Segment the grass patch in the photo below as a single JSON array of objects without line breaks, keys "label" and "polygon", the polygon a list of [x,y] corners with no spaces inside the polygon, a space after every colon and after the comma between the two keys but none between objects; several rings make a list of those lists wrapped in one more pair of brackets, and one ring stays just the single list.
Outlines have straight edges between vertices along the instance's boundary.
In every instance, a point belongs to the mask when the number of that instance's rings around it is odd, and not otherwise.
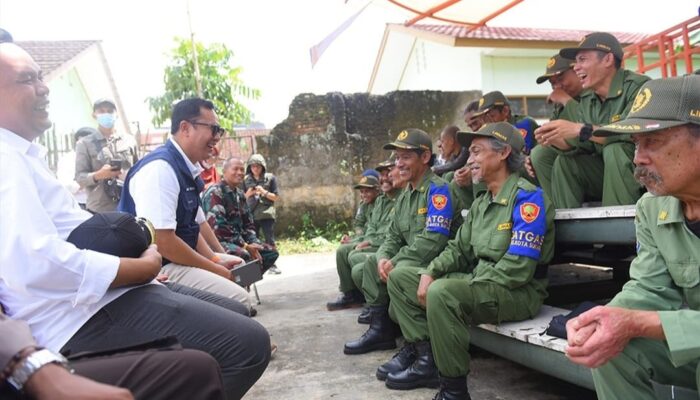
[{"label": "grass patch", "polygon": [[285,238],[277,240],[276,239],[277,249],[281,255],[305,254],[307,253],[326,252],[335,251],[341,242],[337,241],[327,241],[323,243],[317,243],[309,239],[303,238]]},{"label": "grass patch", "polygon": [[288,227],[288,232],[279,239],[276,240],[277,248],[281,255],[302,254],[309,253],[335,251],[338,246],[343,235],[350,233],[350,228],[347,222],[327,222],[325,226],[321,227],[316,226],[310,214],[306,213],[301,216],[300,224]]}]

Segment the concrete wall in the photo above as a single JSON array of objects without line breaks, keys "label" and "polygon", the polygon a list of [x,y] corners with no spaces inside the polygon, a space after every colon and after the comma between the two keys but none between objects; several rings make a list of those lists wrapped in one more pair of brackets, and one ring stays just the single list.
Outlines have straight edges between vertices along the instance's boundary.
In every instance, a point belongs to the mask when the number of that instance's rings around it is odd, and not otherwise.
[{"label": "concrete wall", "polygon": [[278,178],[281,194],[278,204],[277,232],[284,233],[299,227],[303,213],[310,214],[316,226],[325,226],[327,221],[351,220],[357,205],[357,197],[351,186],[365,168],[371,168],[388,157],[389,152],[382,149],[383,145],[393,140],[400,131],[407,128],[419,128],[425,130],[436,140],[443,126],[454,123],[463,128],[462,111],[468,102],[479,97],[481,92],[399,91],[382,95],[329,93],[325,95],[302,94],[297,96],[291,104],[288,118],[274,128],[269,136],[258,138],[258,151],[266,157],[269,172],[273,172]]}]

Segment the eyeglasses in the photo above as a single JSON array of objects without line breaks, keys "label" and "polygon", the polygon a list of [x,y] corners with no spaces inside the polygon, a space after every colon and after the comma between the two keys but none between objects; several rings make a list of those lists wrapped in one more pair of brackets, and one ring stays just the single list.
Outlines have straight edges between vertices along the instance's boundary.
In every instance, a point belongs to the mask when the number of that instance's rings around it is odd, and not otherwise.
[{"label": "eyeglasses", "polygon": [[193,125],[198,125],[205,126],[209,127],[213,136],[221,136],[226,131],[220,126],[215,124],[211,124],[194,121],[190,121],[188,120],[189,123]]}]

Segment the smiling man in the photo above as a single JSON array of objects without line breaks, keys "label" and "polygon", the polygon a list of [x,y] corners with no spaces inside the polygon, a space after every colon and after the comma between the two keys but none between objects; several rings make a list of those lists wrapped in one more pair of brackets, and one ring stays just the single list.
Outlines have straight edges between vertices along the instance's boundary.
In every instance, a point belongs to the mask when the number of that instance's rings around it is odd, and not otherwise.
[{"label": "smiling man", "polygon": [[567,355],[573,362],[592,368],[597,395],[602,400],[624,398],[646,400],[661,398],[697,398],[700,385],[700,278],[700,143],[700,75],[682,77],[649,81],[640,89],[628,118],[595,131],[594,135],[603,137],[621,133],[631,133],[635,148],[635,177],[650,191],[637,202],[636,217],[637,255],[630,266],[630,280],[608,305],[594,308],[567,323],[568,342]]},{"label": "smiling man", "polygon": [[231,280],[231,268],[244,260],[239,257],[213,251],[200,232],[200,224],[206,222],[199,195],[203,188],[203,181],[198,177],[202,169],[197,162],[207,159],[211,155],[223,132],[211,102],[200,98],[189,98],[174,105],[171,120],[171,137],[165,144],[150,153],[132,167],[126,177],[119,210],[148,219],[156,229],[156,242],[164,260],[162,272],[168,275],[171,281],[198,289],[215,293],[238,301],[250,308],[251,304],[249,295],[245,290]]},{"label": "smiling man", "polygon": [[569,120],[559,119],[545,124],[534,132],[539,143],[556,147],[567,152],[567,157],[557,157],[552,167],[550,196],[557,208],[579,208],[584,200],[601,200],[603,206],[634,204],[641,194],[641,186],[634,180],[632,162],[634,147],[626,133],[605,138],[591,136],[593,130],[603,125],[617,122],[626,117],[633,105],[633,101],[641,85],[650,78],[621,68],[623,50],[618,40],[609,33],[597,32],[585,36],[577,47],[561,49],[560,56],[575,60],[574,71],[580,80],[584,91],[581,95],[578,116]]},{"label": "smiling man", "polygon": [[400,180],[407,182],[407,186],[395,202],[393,215],[383,242],[375,254],[367,259],[362,268],[362,292],[370,309],[370,327],[359,339],[345,344],[344,350],[345,354],[361,354],[376,350],[396,348],[395,338],[397,330],[388,313],[389,301],[386,285],[389,273],[393,270],[427,265],[445,246],[449,238],[453,237],[460,220],[459,212],[462,208],[455,199],[454,194],[446,181],[434,174],[430,169],[435,157],[432,153],[432,140],[426,132],[418,129],[408,129],[399,133],[395,141],[385,145],[384,150],[395,150],[395,164]]},{"label": "smiling man", "polygon": [[469,368],[469,325],[528,319],[536,315],[546,295],[546,266],[553,256],[554,240],[553,221],[554,209],[542,190],[519,176],[524,160],[523,151],[525,144],[520,131],[507,122],[485,124],[478,132],[459,132],[458,139],[471,152],[468,162],[473,184],[484,183],[487,189],[473,203],[464,223],[438,256],[422,265],[396,269],[389,273],[388,289],[392,314],[399,322],[406,344],[396,356],[377,370],[377,377],[386,379],[386,386],[395,389],[410,389],[423,386],[433,387],[440,383],[441,389],[436,400],[469,400],[466,378]]}]

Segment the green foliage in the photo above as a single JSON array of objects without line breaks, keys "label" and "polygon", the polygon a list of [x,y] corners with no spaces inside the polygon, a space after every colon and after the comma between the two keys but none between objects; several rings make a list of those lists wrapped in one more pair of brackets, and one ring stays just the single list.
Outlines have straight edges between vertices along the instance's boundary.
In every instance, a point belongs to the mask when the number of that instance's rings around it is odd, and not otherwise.
[{"label": "green foliage", "polygon": [[344,221],[338,222],[327,222],[325,227],[317,227],[309,213],[306,213],[301,216],[301,224],[297,230],[290,226],[287,236],[277,241],[277,246],[281,254],[292,254],[316,252],[334,251],[337,247],[343,235],[349,234],[350,229],[348,223]]},{"label": "green foliage", "polygon": [[[260,98],[260,91],[245,85],[240,79],[241,67],[232,67],[233,52],[223,44],[214,43],[207,47],[201,43],[195,42],[200,73],[203,97],[214,102],[221,126],[231,133],[234,124],[250,122],[252,112],[236,100],[241,98],[256,99]],[[170,64],[164,70],[165,93],[157,97],[150,97],[146,100],[154,116],[152,121],[156,126],[160,125],[170,118],[172,105],[183,99],[197,96],[194,66],[192,52],[192,42],[188,39],[175,37],[175,45],[170,54]]]}]

